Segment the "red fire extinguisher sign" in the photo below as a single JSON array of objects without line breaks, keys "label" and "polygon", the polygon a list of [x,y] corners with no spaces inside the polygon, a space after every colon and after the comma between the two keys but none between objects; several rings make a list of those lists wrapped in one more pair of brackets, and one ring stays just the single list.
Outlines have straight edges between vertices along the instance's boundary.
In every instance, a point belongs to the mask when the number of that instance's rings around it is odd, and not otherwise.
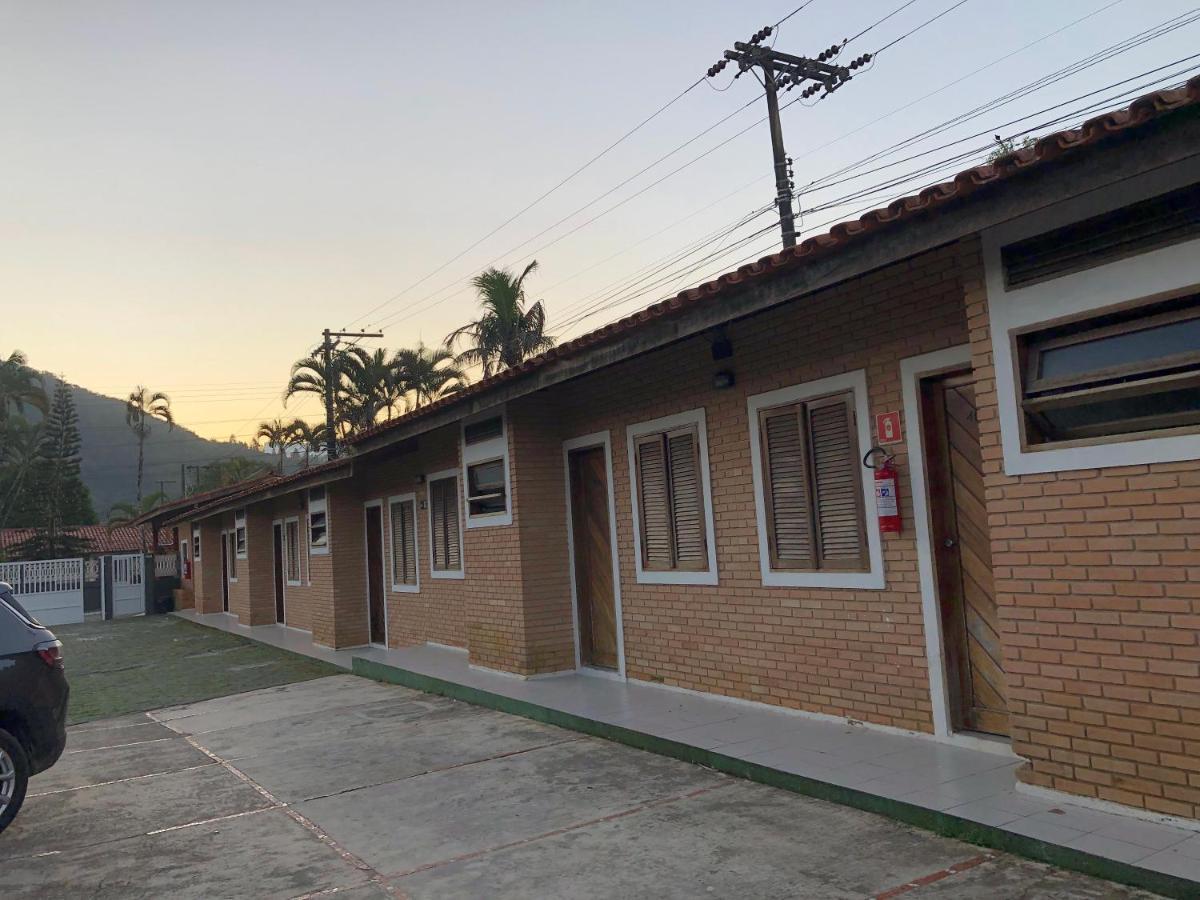
[{"label": "red fire extinguisher sign", "polygon": [[[898,474],[893,464],[893,457],[879,447],[870,449],[862,462],[873,469],[873,473],[879,530],[883,533],[899,533],[903,530],[899,505]],[[872,460],[877,455],[883,456],[882,462],[873,465]]]}]

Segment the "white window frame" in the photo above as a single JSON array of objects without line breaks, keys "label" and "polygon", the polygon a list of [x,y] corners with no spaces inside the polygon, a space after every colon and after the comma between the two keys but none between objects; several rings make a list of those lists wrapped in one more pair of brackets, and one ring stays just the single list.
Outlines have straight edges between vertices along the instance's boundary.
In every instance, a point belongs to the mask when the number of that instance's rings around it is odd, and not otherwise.
[{"label": "white window frame", "polygon": [[[237,558],[241,560],[248,560],[248,543],[247,512],[244,507],[243,509],[234,511],[234,544]],[[238,547],[239,539],[240,538],[241,547]]]},{"label": "white window frame", "polygon": [[[285,586],[303,586],[303,576],[299,543],[301,529],[299,516],[293,516],[282,519],[284,560],[284,578]],[[290,543],[288,536],[288,526],[291,522],[296,525],[296,537],[297,545],[292,548],[295,554],[297,579],[293,581],[288,576],[287,568],[289,547]],[[286,603],[286,590],[285,592],[285,605]]]},{"label": "white window frame", "polygon": [[[494,527],[511,525],[513,520],[512,511],[511,469],[509,460],[508,423],[506,408],[501,407],[463,420],[460,425],[460,442],[462,463],[461,484],[461,494],[466,528]],[[506,507],[504,512],[478,515],[471,515],[467,493],[469,489],[468,468],[474,464],[502,459],[505,481],[505,495]],[[467,446],[464,431],[468,425],[498,417],[501,419],[502,431],[499,436]]]},{"label": "white window frame", "polygon": [[866,372],[860,369],[854,371],[751,396],[747,399],[750,457],[754,495],[761,581],[764,586],[882,590],[886,587],[881,536],[879,531],[872,470],[861,464],[862,508],[864,512],[869,566],[868,571],[849,572],[830,570],[806,572],[776,570],[771,568],[769,538],[766,517],[765,480],[759,421],[759,411],[831,394],[852,392],[859,448],[869,448],[874,444],[871,437]]},{"label": "white window frame", "polygon": [[1013,353],[1013,332],[1200,284],[1200,239],[1191,240],[1009,290],[1005,288],[1001,248],[1007,244],[1114,210],[1183,186],[1200,176],[1200,166],[1195,163],[1168,166],[1101,191],[1091,192],[984,231],[982,237],[988,308],[1005,475],[1017,475],[1200,459],[1200,434],[1151,437],[1131,433],[1125,440],[1115,436],[1099,444],[1067,447],[1022,448],[1021,439],[1021,388]]},{"label": "white window frame", "polygon": [[[329,499],[329,490],[327,486],[320,486],[324,491],[324,495],[321,499],[314,501],[311,495],[312,488],[307,489],[306,496],[306,542],[308,546],[308,555],[328,555],[331,542],[330,517],[328,509]],[[325,540],[323,544],[315,545],[312,541],[312,517],[315,511],[324,514],[325,524]],[[310,566],[310,584],[311,582],[311,564]]]},{"label": "white window frame", "polygon": [[[719,577],[716,555],[715,524],[711,485],[705,410],[701,408],[627,426],[628,462],[632,504],[636,582],[646,584],[719,585]],[[642,436],[670,431],[687,426],[695,427],[698,437],[707,552],[707,567],[702,570],[678,571],[644,570],[640,524],[639,483],[637,461],[637,439]]]},{"label": "white window frame", "polygon": [[[387,533],[388,537],[389,579],[392,591],[396,593],[420,593],[420,567],[419,530],[417,523],[419,507],[415,492],[398,495],[394,495],[387,498]],[[394,547],[395,549],[394,533],[393,504],[411,501],[413,512],[412,526],[413,536],[415,584],[397,583],[391,580],[395,573]]]},{"label": "white window frame", "polygon": [[237,562],[238,556],[235,551],[236,545],[236,534],[234,529],[222,529],[221,534],[228,555],[227,564],[227,576],[226,581],[231,584],[238,583],[237,570]]},{"label": "white window frame", "polygon": [[[429,557],[431,577],[437,579],[465,579],[465,569],[464,514],[463,483],[464,472],[456,468],[427,474],[425,479],[426,489],[425,505],[427,514],[427,532],[430,550]],[[459,526],[460,568],[456,570],[434,570],[434,550],[432,520],[431,486],[434,481],[453,477],[459,480],[459,488],[456,492],[456,500],[459,504]]]}]

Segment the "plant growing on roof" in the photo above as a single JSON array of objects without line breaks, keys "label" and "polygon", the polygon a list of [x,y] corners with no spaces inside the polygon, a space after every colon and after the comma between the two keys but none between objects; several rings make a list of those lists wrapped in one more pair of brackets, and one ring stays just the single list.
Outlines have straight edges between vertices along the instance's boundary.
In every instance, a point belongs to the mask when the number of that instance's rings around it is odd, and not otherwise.
[{"label": "plant growing on roof", "polygon": [[485,377],[502,370],[520,365],[526,359],[552,347],[555,340],[544,333],[545,309],[540,300],[527,307],[524,286],[525,279],[539,267],[534,259],[516,279],[509,271],[489,268],[472,280],[483,311],[480,317],[452,332],[446,339],[447,347],[464,338],[469,344],[455,359],[460,366],[480,365]]},{"label": "plant growing on roof", "polygon": [[138,457],[137,466],[136,497],[139,503],[142,498],[142,490],[144,466],[144,446],[151,429],[151,420],[157,418],[167,423],[169,431],[174,425],[169,396],[162,392],[151,392],[140,384],[127,397],[125,409],[125,422],[138,439]]},{"label": "plant growing on roof", "polygon": [[402,385],[406,394],[412,394],[414,409],[457,392],[467,385],[468,377],[465,369],[456,362],[453,352],[446,346],[431,348],[419,342],[415,348],[397,350],[393,358],[397,378]]}]

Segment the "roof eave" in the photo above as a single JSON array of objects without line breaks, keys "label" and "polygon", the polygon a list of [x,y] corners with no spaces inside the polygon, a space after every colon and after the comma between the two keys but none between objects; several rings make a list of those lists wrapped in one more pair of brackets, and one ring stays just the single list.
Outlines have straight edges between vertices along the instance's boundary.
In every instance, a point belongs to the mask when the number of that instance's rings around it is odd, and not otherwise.
[{"label": "roof eave", "polygon": [[459,421],[463,418],[671,344],[953,242],[1044,207],[1164,166],[1200,160],[1200,118],[1194,105],[1134,129],[1109,135],[1103,142],[1090,144],[1086,153],[1074,153],[1068,148],[1034,166],[1013,157],[1007,177],[979,184],[953,182],[959,193],[953,200],[895,215],[894,221],[881,223],[844,244],[832,238],[828,252],[812,252],[800,259],[777,254],[702,286],[689,298],[680,297],[642,312],[639,322],[618,332],[613,326],[593,333],[592,344],[567,355],[508,371],[485,388],[464,393],[358,439],[354,448],[360,455]]},{"label": "roof eave", "polygon": [[197,521],[257,503],[262,502],[312,487],[337,481],[352,477],[354,473],[352,457],[340,460],[338,465],[327,470],[312,473],[311,477],[290,476],[282,481],[278,480],[258,489],[221,498],[204,506],[173,517],[162,524],[169,526],[189,521]]}]

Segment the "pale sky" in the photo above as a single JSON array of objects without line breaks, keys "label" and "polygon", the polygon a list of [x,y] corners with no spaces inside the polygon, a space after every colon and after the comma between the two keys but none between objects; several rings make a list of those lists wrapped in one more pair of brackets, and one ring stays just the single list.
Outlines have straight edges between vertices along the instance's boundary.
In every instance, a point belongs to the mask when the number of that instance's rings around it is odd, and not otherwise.
[{"label": "pale sky", "polygon": [[[593,223],[567,232],[763,117],[761,100],[558,227],[542,232],[761,93],[748,74],[730,85],[731,67],[714,81],[720,92],[701,84],[590,168],[461,258],[430,275],[701,77],[726,47],[790,13],[801,0],[626,2],[228,2],[0,0],[0,355],[21,348],[36,366],[116,397],[139,383],[172,395],[177,421],[207,436],[249,438],[264,418],[320,415],[316,401],[279,403],[290,365],[315,345],[323,327],[383,326],[387,348],[439,341],[476,311],[465,280],[492,262],[521,267],[534,250],[542,269],[527,287],[548,305],[551,335],[570,338],[777,247],[777,231],[738,243],[775,220],[767,212],[719,242],[698,244],[773,200],[767,126],[759,125]],[[801,186],[1190,9],[1188,2],[1086,0],[971,0],[880,55],[872,68],[811,109],[797,103],[782,113],[786,145]],[[1010,134],[1173,74],[1200,69],[1200,58],[1144,74],[1197,52],[1200,24],[1195,22],[856,171],[916,154],[978,132]],[[775,48],[809,56],[859,31],[900,5],[902,0],[814,1],[782,26]],[[953,0],[919,0],[846,47],[843,60],[877,49],[950,6]],[[803,217],[809,228],[878,205],[983,159],[980,153],[864,198]],[[988,142],[983,137],[800,198],[806,209]],[[1100,92],[1014,126],[1004,123],[1093,91]],[[671,263],[634,291],[619,292],[622,281]],[[1090,14],[1088,18],[1025,50],[1018,49]],[[571,316],[610,296],[587,320]],[[1090,110],[1040,133],[1095,115]],[[696,242],[696,255],[671,259]]]}]

